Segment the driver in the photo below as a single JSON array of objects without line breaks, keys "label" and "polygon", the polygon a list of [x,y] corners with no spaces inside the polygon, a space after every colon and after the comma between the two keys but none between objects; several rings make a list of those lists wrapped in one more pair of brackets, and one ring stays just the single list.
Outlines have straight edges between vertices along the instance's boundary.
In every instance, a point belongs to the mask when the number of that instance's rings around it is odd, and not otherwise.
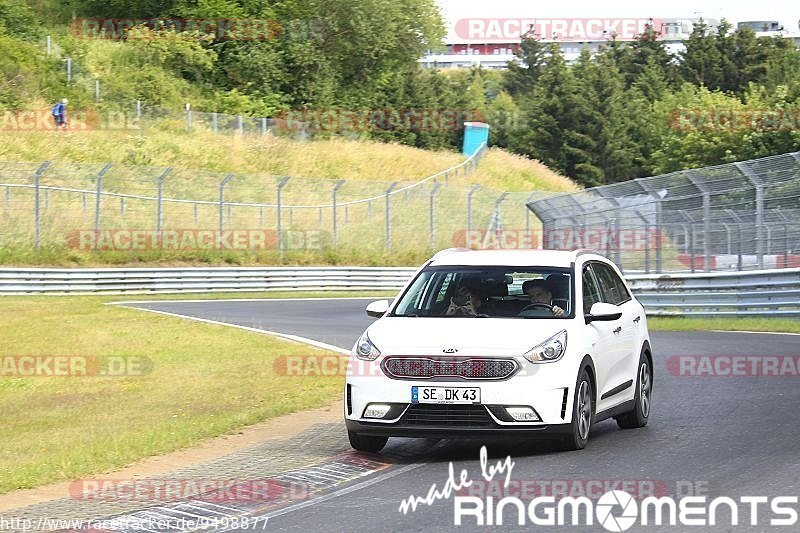
[{"label": "driver", "polygon": [[566,316],[566,312],[558,306],[552,304],[552,293],[547,282],[543,279],[527,280],[523,283],[522,288],[523,292],[528,296],[532,304],[535,303],[545,304],[552,312],[554,317],[562,317]]}]

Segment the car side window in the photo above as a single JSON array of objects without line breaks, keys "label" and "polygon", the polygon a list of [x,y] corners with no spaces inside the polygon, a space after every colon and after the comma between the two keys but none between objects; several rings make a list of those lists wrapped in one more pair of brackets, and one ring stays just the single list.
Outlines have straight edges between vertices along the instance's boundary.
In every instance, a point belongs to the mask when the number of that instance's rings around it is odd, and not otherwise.
[{"label": "car side window", "polygon": [[612,268],[608,265],[601,263],[593,263],[592,268],[600,282],[602,293],[605,295],[603,301],[616,305],[619,305],[628,301],[631,297],[624,283]]},{"label": "car side window", "polygon": [[602,300],[601,293],[593,275],[592,276],[591,267],[587,265],[583,269],[582,281],[583,289],[583,298],[584,314],[589,313],[592,305]]}]

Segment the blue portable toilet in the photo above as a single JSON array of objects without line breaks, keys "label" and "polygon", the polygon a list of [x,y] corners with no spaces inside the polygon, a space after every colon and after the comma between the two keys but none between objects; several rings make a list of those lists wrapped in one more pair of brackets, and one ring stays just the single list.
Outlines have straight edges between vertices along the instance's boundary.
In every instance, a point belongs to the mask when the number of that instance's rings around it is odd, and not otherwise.
[{"label": "blue portable toilet", "polygon": [[489,126],[488,124],[480,122],[464,122],[465,130],[462,151],[464,155],[471,156],[479,149],[481,145],[488,144]]}]

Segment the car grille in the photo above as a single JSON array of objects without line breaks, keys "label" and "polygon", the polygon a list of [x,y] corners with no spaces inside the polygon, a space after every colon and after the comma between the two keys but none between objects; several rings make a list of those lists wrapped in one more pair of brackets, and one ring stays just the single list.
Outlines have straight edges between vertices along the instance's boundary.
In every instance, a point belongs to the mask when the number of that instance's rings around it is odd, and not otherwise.
[{"label": "car grille", "polygon": [[419,426],[477,427],[492,427],[496,425],[482,405],[437,405],[411,404],[400,422],[410,425]]},{"label": "car grille", "polygon": [[384,361],[382,366],[385,372],[389,377],[403,379],[459,378],[473,380],[500,380],[508,378],[516,372],[518,365],[516,361],[512,359],[482,358],[472,358],[459,360],[449,359],[439,359],[424,357],[387,357]]}]

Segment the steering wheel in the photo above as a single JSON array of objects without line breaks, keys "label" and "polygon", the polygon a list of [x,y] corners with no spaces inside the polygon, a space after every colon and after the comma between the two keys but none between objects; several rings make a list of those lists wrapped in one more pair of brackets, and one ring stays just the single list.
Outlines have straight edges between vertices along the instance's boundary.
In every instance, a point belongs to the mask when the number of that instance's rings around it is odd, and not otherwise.
[{"label": "steering wheel", "polygon": [[537,302],[538,303],[533,303],[528,305],[521,310],[520,313],[537,308],[543,308],[550,311],[551,312],[553,312],[553,306],[545,303],[541,303]]}]

